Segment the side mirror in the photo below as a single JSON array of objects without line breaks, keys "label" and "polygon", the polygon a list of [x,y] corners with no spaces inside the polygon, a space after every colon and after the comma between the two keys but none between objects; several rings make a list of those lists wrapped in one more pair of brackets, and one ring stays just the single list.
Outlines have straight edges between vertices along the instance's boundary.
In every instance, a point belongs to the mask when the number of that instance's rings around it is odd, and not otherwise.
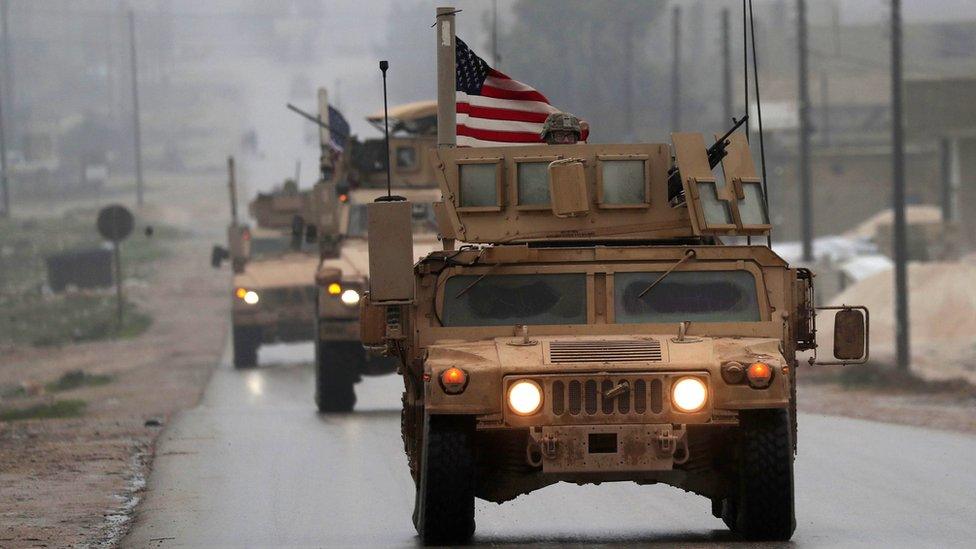
[{"label": "side mirror", "polygon": [[307,225],[305,228],[305,242],[309,244],[315,243],[317,239],[317,225]]},{"label": "side mirror", "polygon": [[230,257],[229,251],[225,248],[218,245],[214,245],[212,249],[211,258],[211,263],[212,267],[216,269],[221,267],[222,262]]},{"label": "side mirror", "polygon": [[833,349],[834,361],[814,362],[819,365],[854,364],[862,364],[867,362],[869,355],[869,313],[867,308],[862,306],[845,306],[820,307],[816,310],[837,310],[834,318]]},{"label": "side mirror", "polygon": [[296,215],[292,218],[291,228],[292,230],[291,249],[297,251],[301,249],[302,245],[303,236],[305,232],[305,224],[303,219],[300,216]]},{"label": "side mirror", "polygon": [[565,159],[551,162],[548,167],[549,182],[552,210],[554,215],[561,218],[583,216],[589,212],[589,197],[587,192],[583,161],[576,159]]}]

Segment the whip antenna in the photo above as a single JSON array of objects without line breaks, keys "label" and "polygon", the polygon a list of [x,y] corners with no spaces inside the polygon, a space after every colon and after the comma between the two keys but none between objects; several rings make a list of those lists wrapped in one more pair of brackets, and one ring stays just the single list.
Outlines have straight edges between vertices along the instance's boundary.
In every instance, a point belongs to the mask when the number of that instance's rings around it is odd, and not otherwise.
[{"label": "whip antenna", "polygon": [[[767,220],[769,220],[769,199],[767,181],[767,174],[764,147],[764,137],[760,93],[760,86],[758,74],[758,61],[756,51],[755,27],[752,0],[748,0],[749,17],[753,64],[753,77],[756,95],[758,127],[759,132],[760,148],[763,200]],[[767,236],[767,246],[771,248],[771,231]]]}]

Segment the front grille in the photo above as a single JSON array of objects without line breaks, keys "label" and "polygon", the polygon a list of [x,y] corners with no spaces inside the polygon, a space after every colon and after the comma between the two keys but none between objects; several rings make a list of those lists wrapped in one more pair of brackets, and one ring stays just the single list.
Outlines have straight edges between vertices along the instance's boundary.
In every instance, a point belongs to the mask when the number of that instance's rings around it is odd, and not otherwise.
[{"label": "front grille", "polygon": [[297,287],[295,288],[277,288],[259,291],[259,295],[263,304],[270,305],[291,305],[314,304],[315,295],[315,291],[314,287]]},{"label": "front grille", "polygon": [[[623,376],[602,377],[599,381],[592,377],[560,379],[549,382],[550,410],[554,416],[566,419],[615,414],[629,415],[661,414],[664,410],[664,384],[660,376],[631,374]],[[613,398],[604,398],[605,394],[622,384],[626,384],[630,388]]]},{"label": "front grille", "polygon": [[661,341],[650,339],[645,340],[593,340],[553,341],[549,343],[549,363],[625,362],[632,362],[645,361],[658,362],[662,361]]}]

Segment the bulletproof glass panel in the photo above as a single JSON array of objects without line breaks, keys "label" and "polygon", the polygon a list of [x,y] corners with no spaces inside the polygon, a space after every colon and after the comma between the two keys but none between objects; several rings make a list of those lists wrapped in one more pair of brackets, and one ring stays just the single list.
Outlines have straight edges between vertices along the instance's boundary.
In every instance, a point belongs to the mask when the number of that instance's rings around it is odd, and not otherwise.
[{"label": "bulletproof glass panel", "polygon": [[701,206],[705,217],[706,224],[711,225],[732,225],[733,221],[731,212],[728,202],[719,199],[718,194],[718,188],[716,182],[712,181],[699,181],[698,186]]},{"label": "bulletproof glass panel", "polygon": [[569,274],[527,275],[453,275],[444,285],[442,322],[444,326],[490,326],[586,324],[587,320],[586,295],[586,279],[583,273],[567,273]]},{"label": "bulletproof glass panel", "polygon": [[761,183],[757,182],[743,182],[742,187],[743,187],[744,197],[739,203],[739,211],[743,225],[763,225],[769,223],[765,210],[763,194]]},{"label": "bulletproof glass panel", "polygon": [[484,164],[459,164],[460,207],[495,207],[499,206],[496,172],[498,164],[494,163]]},{"label": "bulletproof glass panel", "polygon": [[251,248],[251,257],[253,258],[273,256],[285,253],[290,250],[290,238],[283,236],[275,237],[253,237],[250,242]]},{"label": "bulletproof glass panel", "polygon": [[551,201],[550,197],[548,177],[548,162],[517,162],[518,205],[528,205],[533,206],[537,205],[548,206]]},{"label": "bulletproof glass panel", "polygon": [[405,169],[415,168],[418,162],[417,149],[411,146],[400,146],[396,148],[396,165],[398,168]]},{"label": "bulletproof glass panel", "polygon": [[641,204],[646,203],[646,192],[645,161],[641,160],[601,160],[602,170],[602,204],[618,205]]},{"label": "bulletproof glass panel", "polygon": [[747,271],[677,271],[671,273],[640,298],[640,294],[659,278],[663,272],[622,272],[614,274],[614,294],[615,318],[617,323],[674,323],[683,321],[700,322],[749,322],[761,320],[754,275]]}]

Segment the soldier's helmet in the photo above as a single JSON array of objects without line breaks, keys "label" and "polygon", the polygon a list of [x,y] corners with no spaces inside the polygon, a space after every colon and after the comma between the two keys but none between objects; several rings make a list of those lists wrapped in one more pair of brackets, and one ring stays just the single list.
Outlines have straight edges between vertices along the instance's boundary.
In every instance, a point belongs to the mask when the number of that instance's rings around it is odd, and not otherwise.
[{"label": "soldier's helmet", "polygon": [[549,144],[558,144],[575,143],[581,138],[582,132],[580,120],[574,115],[567,113],[551,113],[545,121],[540,137]]},{"label": "soldier's helmet", "polygon": [[298,186],[296,181],[290,178],[284,181],[283,188],[283,193],[289,195],[293,195],[298,193]]}]

